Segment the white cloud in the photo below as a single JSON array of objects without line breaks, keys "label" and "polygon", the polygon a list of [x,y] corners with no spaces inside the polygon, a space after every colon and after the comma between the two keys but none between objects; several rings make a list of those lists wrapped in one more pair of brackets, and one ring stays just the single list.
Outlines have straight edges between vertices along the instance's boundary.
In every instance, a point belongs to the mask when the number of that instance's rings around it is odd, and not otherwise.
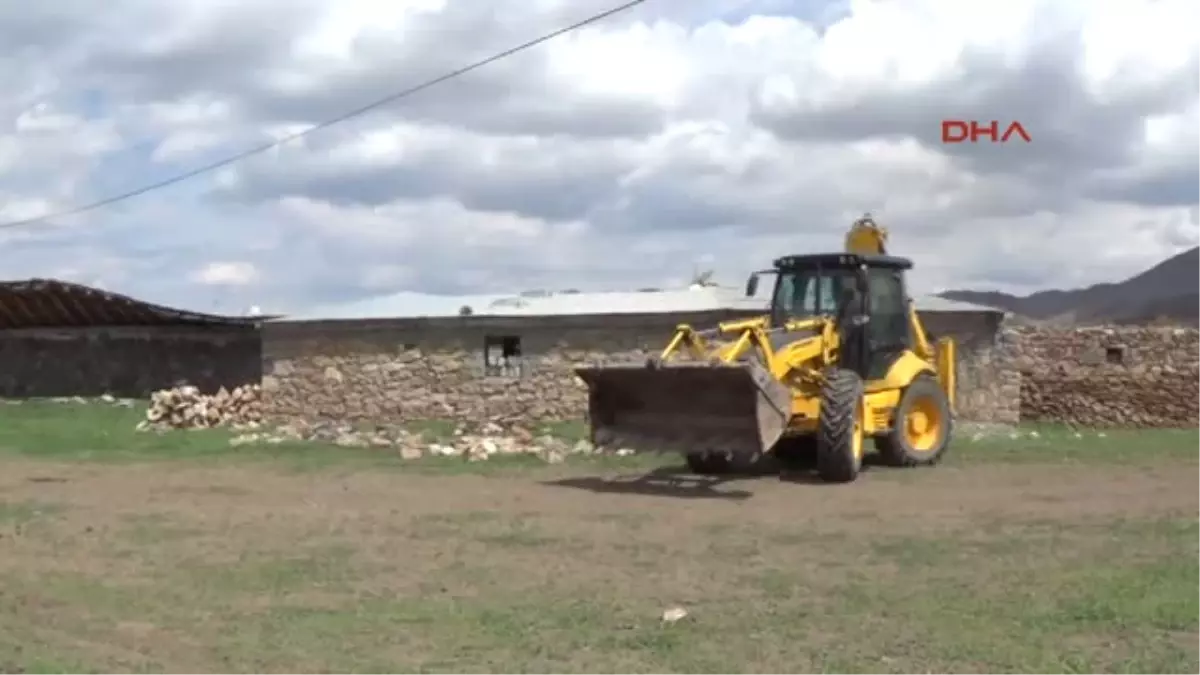
[{"label": "white cloud", "polygon": [[[1132,274],[1197,241],[1200,90],[1195,25],[1200,6],[1188,0],[852,0],[806,16],[804,3],[770,0],[654,3],[191,182],[46,227],[1,232],[11,276],[43,276],[66,267],[150,299],[241,312],[248,302],[299,308],[389,290],[463,291],[658,286],[686,277],[701,260],[730,284],[782,253],[836,247],[849,220],[869,209],[893,231],[893,247],[915,259],[914,285],[923,290],[964,285],[1021,290],[1091,283]],[[381,5],[363,0],[256,0],[235,4],[180,0],[168,9],[153,0],[114,0],[104,15],[79,0],[64,0],[52,6],[16,3],[0,7],[0,40],[14,56],[0,66],[0,218],[15,219],[120,192],[290,133],[610,6],[601,0],[478,3],[458,0]],[[942,146],[942,118],[1019,120],[1035,138],[1032,144]]]},{"label": "white cloud", "polygon": [[207,285],[222,285],[243,286],[251,283],[258,278],[259,274],[254,265],[244,262],[212,262],[195,271],[191,276],[191,280],[197,283]]}]

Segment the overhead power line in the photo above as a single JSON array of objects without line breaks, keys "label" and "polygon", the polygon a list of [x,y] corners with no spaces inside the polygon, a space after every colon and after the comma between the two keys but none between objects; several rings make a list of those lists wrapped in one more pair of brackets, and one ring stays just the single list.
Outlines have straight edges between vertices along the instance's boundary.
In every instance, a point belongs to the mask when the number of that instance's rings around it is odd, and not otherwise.
[{"label": "overhead power line", "polygon": [[544,35],[437,77],[379,99],[330,119],[325,120],[303,130],[193,169],[135,189],[61,211],[24,219],[0,223],[0,229],[15,228],[88,212],[173,185],[233,164],[249,157],[263,153],[318,131],[357,117],[376,109],[521,52],[568,33],[605,19],[644,3],[647,0],[631,0],[622,4]]}]

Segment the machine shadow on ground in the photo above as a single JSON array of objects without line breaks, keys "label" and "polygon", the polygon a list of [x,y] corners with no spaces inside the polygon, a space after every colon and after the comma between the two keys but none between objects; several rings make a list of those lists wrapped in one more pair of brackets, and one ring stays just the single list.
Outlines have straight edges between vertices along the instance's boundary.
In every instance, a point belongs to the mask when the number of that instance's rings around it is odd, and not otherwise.
[{"label": "machine shadow on ground", "polygon": [[[553,480],[542,481],[542,485],[578,489],[600,494],[631,494],[688,499],[704,499],[738,501],[751,498],[755,494],[748,488],[771,481],[833,488],[837,485],[822,480],[815,474],[815,461],[811,458],[794,458],[785,463],[769,458],[752,467],[722,475],[700,475],[695,473],[681,461],[644,472],[570,477]],[[898,470],[884,465],[877,455],[868,453],[863,460],[863,474]]]}]

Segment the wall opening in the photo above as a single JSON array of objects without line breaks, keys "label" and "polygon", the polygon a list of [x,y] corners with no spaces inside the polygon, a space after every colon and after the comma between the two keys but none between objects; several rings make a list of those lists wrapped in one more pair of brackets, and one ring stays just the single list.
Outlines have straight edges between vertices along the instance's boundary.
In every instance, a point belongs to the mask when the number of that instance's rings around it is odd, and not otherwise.
[{"label": "wall opening", "polygon": [[1110,346],[1105,349],[1105,359],[1108,364],[1123,365],[1125,360],[1125,348],[1122,346]]},{"label": "wall opening", "polygon": [[519,377],[524,373],[520,336],[486,336],[484,347],[484,370],[486,376],[513,377]]}]

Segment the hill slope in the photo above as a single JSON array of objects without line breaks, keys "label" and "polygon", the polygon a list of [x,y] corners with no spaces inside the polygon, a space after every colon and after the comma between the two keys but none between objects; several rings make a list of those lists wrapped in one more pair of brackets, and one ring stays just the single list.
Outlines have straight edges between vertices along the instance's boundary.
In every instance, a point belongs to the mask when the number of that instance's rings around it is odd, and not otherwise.
[{"label": "hill slope", "polygon": [[1079,323],[1146,323],[1165,320],[1176,323],[1200,324],[1200,301],[1200,246],[1179,254],[1135,276],[1120,282],[1094,285],[1084,289],[1042,291],[1023,297],[995,291],[952,290],[939,294],[942,298],[991,306],[1033,319],[1073,321]]}]

